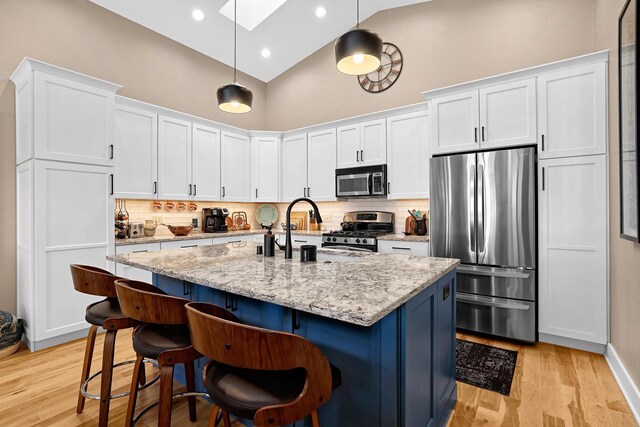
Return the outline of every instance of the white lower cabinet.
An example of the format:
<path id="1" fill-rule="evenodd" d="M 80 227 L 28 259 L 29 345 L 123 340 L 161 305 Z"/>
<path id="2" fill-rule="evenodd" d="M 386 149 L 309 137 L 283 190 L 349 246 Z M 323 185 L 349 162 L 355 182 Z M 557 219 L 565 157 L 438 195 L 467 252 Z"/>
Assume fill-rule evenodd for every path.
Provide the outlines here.
<path id="1" fill-rule="evenodd" d="M 168 241 L 160 243 L 162 250 L 169 249 L 186 248 L 190 248 L 209 245 L 213 244 L 212 242 L 213 238 L 203 238 L 201 239 L 195 239 L 172 241 Z"/>
<path id="2" fill-rule="evenodd" d="M 304 235 L 292 234 L 291 237 L 292 243 L 292 247 L 297 248 L 303 245 L 316 245 L 319 249 L 322 244 L 322 236 L 310 236 Z M 279 244 L 285 245 L 286 241 L 286 233 L 276 234 L 276 238 Z"/>
<path id="3" fill-rule="evenodd" d="M 378 240 L 378 253 L 395 254 L 401 254 L 419 256 L 429 256 L 429 242 L 411 242 Z"/>
<path id="4" fill-rule="evenodd" d="M 232 243 L 232 244 L 252 241 L 252 235 L 242 235 L 238 236 L 230 236 L 218 238 L 213 238 L 211 244 L 227 244 Z"/>
<path id="5" fill-rule="evenodd" d="M 108 167 L 38 160 L 31 160 L 17 166 L 17 296 L 18 316 L 25 320 L 25 336 L 32 351 L 78 338 L 83 335 L 86 328 L 85 311 L 87 305 L 101 298 L 74 291 L 69 265 L 74 264 L 90 265 L 106 269 L 110 267 L 106 259 L 113 251 L 113 198 L 109 197 L 113 168 Z"/>
<path id="6" fill-rule="evenodd" d="M 539 311 L 539 333 L 601 344 L 608 343 L 608 276 L 607 272 L 608 196 L 608 177 L 606 155 L 540 160 L 539 165 Z"/>
<path id="7" fill-rule="evenodd" d="M 131 280 L 135 280 L 148 283 L 152 283 L 153 272 L 122 264 L 116 264 L 115 270 L 116 268 L 115 274 L 120 277 L 126 278 Z M 135 253 L 143 253 L 151 251 L 157 251 L 161 249 L 161 243 L 149 243 L 145 244 L 140 244 L 116 246 L 116 255 Z"/>
<path id="8" fill-rule="evenodd" d="M 429 159 L 431 155 L 428 140 L 428 115 L 426 111 L 421 111 L 387 118 L 387 161 L 388 199 L 421 199 L 429 197 Z"/>

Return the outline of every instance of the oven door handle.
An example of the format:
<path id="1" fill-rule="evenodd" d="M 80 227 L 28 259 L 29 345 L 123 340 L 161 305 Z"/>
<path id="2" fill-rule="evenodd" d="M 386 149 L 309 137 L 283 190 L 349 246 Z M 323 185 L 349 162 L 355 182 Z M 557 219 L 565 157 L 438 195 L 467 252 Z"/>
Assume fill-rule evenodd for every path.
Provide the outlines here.
<path id="1" fill-rule="evenodd" d="M 528 310 L 530 307 L 530 305 L 523 304 L 515 302 L 509 302 L 495 301 L 494 298 L 475 295 L 469 295 L 458 293 L 456 296 L 456 301 L 458 302 L 467 303 L 486 306 L 506 309 L 521 310 Z"/>
<path id="2" fill-rule="evenodd" d="M 374 251 L 375 250 L 358 247 L 350 246 L 326 246 L 323 242 L 322 248 L 331 251 L 344 251 L 365 252 L 376 252 Z"/>

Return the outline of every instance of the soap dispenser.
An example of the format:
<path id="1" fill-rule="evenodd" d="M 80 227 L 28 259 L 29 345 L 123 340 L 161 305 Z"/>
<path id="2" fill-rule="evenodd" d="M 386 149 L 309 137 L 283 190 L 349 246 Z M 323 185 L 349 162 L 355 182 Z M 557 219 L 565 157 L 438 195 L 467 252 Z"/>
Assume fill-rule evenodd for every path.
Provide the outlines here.
<path id="1" fill-rule="evenodd" d="M 264 256 L 267 257 L 271 257 L 275 256 L 275 237 L 271 230 L 271 227 L 267 227 L 267 232 L 264 236 Z"/>

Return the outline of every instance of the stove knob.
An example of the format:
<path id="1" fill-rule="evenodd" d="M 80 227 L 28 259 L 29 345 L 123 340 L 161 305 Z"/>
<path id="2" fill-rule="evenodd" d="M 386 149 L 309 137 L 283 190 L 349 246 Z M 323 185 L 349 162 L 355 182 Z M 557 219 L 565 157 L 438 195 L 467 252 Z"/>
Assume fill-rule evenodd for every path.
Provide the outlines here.
<path id="1" fill-rule="evenodd" d="M 334 236 L 333 241 L 333 242 L 337 242 L 335 241 L 337 240 Z"/>
<path id="2" fill-rule="evenodd" d="M 356 239 L 356 243 L 360 243 L 360 239 Z"/>
<path id="3" fill-rule="evenodd" d="M 348 239 L 345 238 L 344 241 L 346 243 L 348 243 Z"/>
<path id="4" fill-rule="evenodd" d="M 367 243 L 367 239 L 364 239 L 363 242 L 365 245 Z"/>

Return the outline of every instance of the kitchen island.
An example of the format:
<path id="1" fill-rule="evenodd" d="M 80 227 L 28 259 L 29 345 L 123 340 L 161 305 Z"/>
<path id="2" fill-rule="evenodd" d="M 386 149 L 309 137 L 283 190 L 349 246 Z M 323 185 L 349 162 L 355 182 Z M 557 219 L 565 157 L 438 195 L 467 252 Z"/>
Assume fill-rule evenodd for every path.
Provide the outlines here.
<path id="1" fill-rule="evenodd" d="M 300 263 L 297 251 L 292 260 L 285 260 L 280 250 L 271 259 L 257 254 L 255 243 L 243 242 L 238 244 L 218 245 L 111 256 L 109 260 L 154 272 L 154 284 L 170 294 L 220 305 L 232 311 L 243 323 L 301 335 L 317 345 L 342 373 L 342 384 L 319 411 L 320 423 L 326 426 L 390 426 L 445 425 L 456 399 L 455 366 L 455 270 L 459 260 L 318 249 L 318 262 Z M 201 378 L 200 372 L 207 361 L 203 358 L 197 364 L 196 378 Z M 183 380 L 183 374 L 177 371 L 177 380 Z M 301 421 L 295 426 L 307 425 Z"/>

